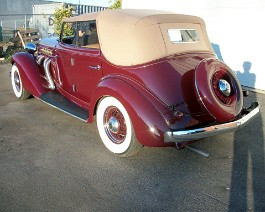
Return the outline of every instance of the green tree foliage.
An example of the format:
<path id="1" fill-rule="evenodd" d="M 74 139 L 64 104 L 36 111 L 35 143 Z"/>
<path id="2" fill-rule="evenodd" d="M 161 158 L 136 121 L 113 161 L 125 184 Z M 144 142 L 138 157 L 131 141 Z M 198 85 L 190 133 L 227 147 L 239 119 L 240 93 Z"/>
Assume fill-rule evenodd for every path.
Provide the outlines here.
<path id="1" fill-rule="evenodd" d="M 57 8 L 54 13 L 54 32 L 58 35 L 60 34 L 62 26 L 62 19 L 66 17 L 70 17 L 72 16 L 72 12 L 74 9 L 75 8 L 71 7 L 66 8 L 65 5 L 61 8 Z M 64 31 L 66 35 L 70 35 L 72 34 L 72 30 L 70 26 L 66 29 L 64 29 Z"/>
<path id="2" fill-rule="evenodd" d="M 114 2 L 109 8 L 110 9 L 121 9 L 122 4 L 122 0 L 114 0 Z M 113 2 L 112 0 L 109 2 Z"/>

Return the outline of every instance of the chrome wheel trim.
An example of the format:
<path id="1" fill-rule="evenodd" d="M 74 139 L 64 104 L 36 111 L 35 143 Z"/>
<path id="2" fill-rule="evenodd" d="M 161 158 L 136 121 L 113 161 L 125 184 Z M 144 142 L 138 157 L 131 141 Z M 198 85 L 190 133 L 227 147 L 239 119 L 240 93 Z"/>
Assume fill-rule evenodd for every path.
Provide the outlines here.
<path id="1" fill-rule="evenodd" d="M 112 97 L 105 97 L 105 98 L 101 100 L 97 109 L 97 125 L 99 134 L 105 146 L 112 152 L 118 154 L 122 154 L 126 152 L 129 148 L 132 142 L 132 126 L 130 118 L 125 108 L 124 107 L 116 98 Z M 120 120 L 114 116 L 107 112 L 109 111 L 113 109 L 113 108 L 117 108 L 122 115 L 124 119 L 124 122 L 122 121 L 118 121 L 119 123 L 117 126 L 115 121 Z M 117 133 L 118 132 L 121 132 L 121 126 L 123 123 L 126 125 L 126 133 L 125 133 L 121 135 L 125 138 L 121 139 L 117 139 L 116 135 L 116 129 L 118 129 Z M 113 125 L 113 129 L 109 128 L 110 124 L 112 124 L 114 123 L 115 127 Z M 110 119 L 114 122 L 110 123 Z M 116 138 L 116 139 L 113 139 L 113 137 Z M 115 119 L 111 118 L 114 117 Z M 124 128 L 123 131 L 124 133 Z"/>
<path id="2" fill-rule="evenodd" d="M 104 118 L 103 122 L 105 131 L 110 140 L 116 144 L 120 144 L 125 141 L 126 135 L 126 123 L 123 115 L 120 110 L 116 107 L 108 107 L 105 111 Z"/>
<path id="3" fill-rule="evenodd" d="M 224 80 L 225 79 L 220 79 L 218 85 L 219 91 L 224 95 L 227 97 L 230 96 L 231 92 L 231 86 L 228 81 Z"/>

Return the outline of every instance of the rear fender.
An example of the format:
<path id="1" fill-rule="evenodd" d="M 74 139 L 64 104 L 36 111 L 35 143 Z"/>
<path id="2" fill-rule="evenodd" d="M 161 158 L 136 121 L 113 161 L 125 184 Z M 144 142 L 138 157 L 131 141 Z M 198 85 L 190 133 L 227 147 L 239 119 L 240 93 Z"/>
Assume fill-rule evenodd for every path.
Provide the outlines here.
<path id="1" fill-rule="evenodd" d="M 111 96 L 117 98 L 124 106 L 129 114 L 130 118 L 131 118 L 135 133 L 138 140 L 142 145 L 149 146 L 175 146 L 174 142 L 168 144 L 164 143 L 164 132 L 169 128 L 164 118 L 148 99 L 147 99 L 140 90 L 136 88 L 136 86 L 117 78 L 107 78 L 99 83 L 98 87 L 94 92 L 90 107 L 90 115 L 96 110 L 97 105 L 103 97 L 107 96 Z M 93 122 L 93 116 L 89 116 L 89 122 Z"/>
<path id="2" fill-rule="evenodd" d="M 22 52 L 18 53 L 17 53 L 12 57 L 11 61 L 13 65 L 15 63 L 20 72 L 20 73 L 24 88 L 34 96 L 39 98 L 42 94 L 47 92 L 48 90 L 42 85 L 41 80 L 41 79 L 37 65 L 33 55 L 28 53 Z"/>

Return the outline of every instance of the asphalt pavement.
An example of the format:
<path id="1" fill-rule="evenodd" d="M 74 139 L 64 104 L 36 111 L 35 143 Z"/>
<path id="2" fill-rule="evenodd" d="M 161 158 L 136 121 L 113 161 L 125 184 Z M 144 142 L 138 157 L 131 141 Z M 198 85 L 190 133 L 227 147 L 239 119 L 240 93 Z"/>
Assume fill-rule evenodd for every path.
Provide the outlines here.
<path id="1" fill-rule="evenodd" d="M 265 118 L 265 95 L 252 92 L 246 100 L 246 105 L 253 101 L 258 101 L 261 105 L 261 114 L 246 127 L 236 132 L 208 138 L 194 144 L 194 146 L 211 154 L 208 158 L 199 155 L 188 149 L 178 150 L 174 148 L 155 148 L 145 147 L 137 154 L 129 158 L 121 158 L 111 153 L 105 148 L 98 135 L 96 123 L 90 124 L 85 123 L 47 105 L 35 98 L 23 101 L 17 99 L 13 93 L 8 73 L 11 67 L 9 64 L 0 64 L 0 211 L 265 211 L 265 150 L 264 146 Z"/>

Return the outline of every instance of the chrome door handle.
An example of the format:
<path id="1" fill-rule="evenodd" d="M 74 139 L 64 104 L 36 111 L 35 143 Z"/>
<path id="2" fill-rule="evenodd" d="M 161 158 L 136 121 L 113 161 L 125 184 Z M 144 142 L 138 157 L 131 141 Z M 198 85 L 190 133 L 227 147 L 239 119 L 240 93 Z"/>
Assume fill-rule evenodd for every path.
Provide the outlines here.
<path id="1" fill-rule="evenodd" d="M 96 70 L 100 70 L 101 68 L 101 66 L 99 65 L 95 66 L 89 66 L 90 69 Z"/>

